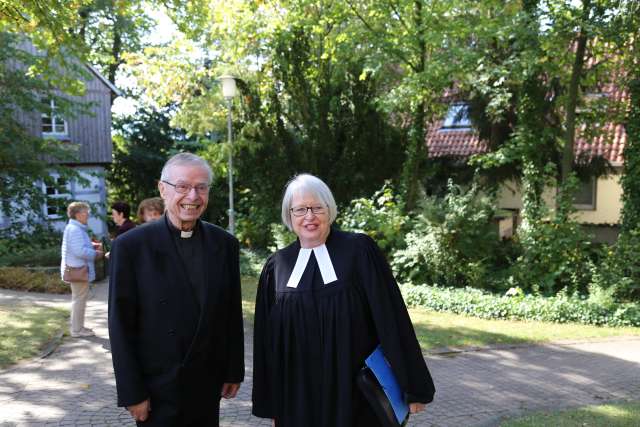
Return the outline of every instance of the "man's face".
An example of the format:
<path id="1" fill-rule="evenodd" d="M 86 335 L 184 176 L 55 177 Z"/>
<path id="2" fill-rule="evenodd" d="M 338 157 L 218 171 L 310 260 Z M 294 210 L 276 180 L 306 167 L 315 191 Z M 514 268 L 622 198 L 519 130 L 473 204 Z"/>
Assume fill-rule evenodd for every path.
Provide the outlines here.
<path id="1" fill-rule="evenodd" d="M 208 191 L 199 194 L 194 187 L 200 184 L 208 185 L 208 175 L 206 170 L 200 167 L 194 166 L 186 166 L 176 165 L 170 169 L 168 182 L 174 185 L 160 181 L 158 185 L 161 196 L 163 198 L 167 215 L 174 226 L 180 229 L 190 229 L 206 209 L 208 201 Z M 192 187 L 187 193 L 183 194 L 177 192 L 174 186 L 178 184 L 187 184 Z"/>

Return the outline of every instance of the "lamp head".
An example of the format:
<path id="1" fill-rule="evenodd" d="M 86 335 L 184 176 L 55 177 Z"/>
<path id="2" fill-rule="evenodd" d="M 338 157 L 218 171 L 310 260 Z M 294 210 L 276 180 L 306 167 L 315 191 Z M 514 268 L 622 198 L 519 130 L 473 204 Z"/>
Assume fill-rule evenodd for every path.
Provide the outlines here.
<path id="1" fill-rule="evenodd" d="M 234 76 L 228 75 L 223 75 L 218 78 L 222 85 L 222 93 L 225 98 L 228 99 L 232 98 L 236 96 L 238 91 L 237 92 L 236 80 Z"/>

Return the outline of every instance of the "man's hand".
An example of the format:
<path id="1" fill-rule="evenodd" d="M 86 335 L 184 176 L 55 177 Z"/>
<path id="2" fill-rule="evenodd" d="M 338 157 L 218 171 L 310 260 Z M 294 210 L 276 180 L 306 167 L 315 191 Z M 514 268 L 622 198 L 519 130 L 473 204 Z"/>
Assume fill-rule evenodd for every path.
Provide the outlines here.
<path id="1" fill-rule="evenodd" d="M 134 419 L 136 421 L 142 422 L 146 421 L 151 410 L 150 399 L 146 399 L 146 400 L 140 403 L 134 405 L 128 406 L 126 408 Z"/>
<path id="2" fill-rule="evenodd" d="M 221 390 L 221 397 L 225 398 L 226 399 L 234 398 L 236 395 L 240 387 L 240 383 L 224 383 Z"/>
<path id="3" fill-rule="evenodd" d="M 411 414 L 415 414 L 421 412 L 425 409 L 425 404 L 423 403 L 410 403 L 409 406 L 409 410 Z"/>

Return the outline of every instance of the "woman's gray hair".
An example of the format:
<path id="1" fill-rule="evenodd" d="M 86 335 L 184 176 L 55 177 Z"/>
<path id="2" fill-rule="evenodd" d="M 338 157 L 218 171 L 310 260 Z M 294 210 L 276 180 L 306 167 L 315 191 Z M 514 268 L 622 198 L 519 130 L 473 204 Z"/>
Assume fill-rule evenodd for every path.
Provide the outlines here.
<path id="1" fill-rule="evenodd" d="M 182 152 L 171 157 L 165 164 L 162 170 L 160 179 L 163 181 L 169 181 L 171 169 L 176 166 L 197 166 L 207 171 L 208 177 L 207 184 L 211 184 L 213 176 L 211 168 L 207 161 L 200 157 L 192 153 Z"/>
<path id="2" fill-rule="evenodd" d="M 290 211 L 293 197 L 297 194 L 302 195 L 309 195 L 313 196 L 323 203 L 328 208 L 329 222 L 331 225 L 337 217 L 337 207 L 332 193 L 328 186 L 320 179 L 313 175 L 309 174 L 299 174 L 294 177 L 287 183 L 282 201 L 281 212 L 282 220 L 289 230 L 293 231 Z"/>
<path id="3" fill-rule="evenodd" d="M 68 218 L 72 219 L 76 219 L 76 215 L 81 212 L 86 211 L 90 211 L 90 205 L 84 202 L 80 202 L 76 201 L 69 204 L 67 208 L 67 214 Z"/>

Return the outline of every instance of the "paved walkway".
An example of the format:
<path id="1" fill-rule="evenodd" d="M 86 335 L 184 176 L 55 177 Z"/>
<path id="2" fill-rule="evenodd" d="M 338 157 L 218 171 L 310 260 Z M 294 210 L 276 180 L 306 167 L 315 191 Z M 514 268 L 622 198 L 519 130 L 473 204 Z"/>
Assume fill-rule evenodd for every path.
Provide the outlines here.
<path id="1" fill-rule="evenodd" d="M 410 426 L 498 426 L 501 417 L 516 415 L 531 410 L 563 408 L 620 400 L 637 399 L 640 394 L 640 337 L 583 343 L 561 344 L 428 356 L 427 363 L 436 382 L 436 399 L 423 414 L 412 418 Z M 0 372 L 0 426 L 134 426 L 126 412 L 115 406 L 116 396 L 106 326 L 106 282 L 93 288 L 88 308 L 88 326 L 96 331 L 97 337 L 82 339 L 66 338 L 61 346 L 47 358 L 30 361 Z M 221 426 L 267 426 L 271 424 L 250 415 L 251 364 L 251 342 L 246 340 L 247 381 L 243 385 L 237 399 L 223 402 L 221 413 Z M 22 293 L 0 290 L 0 303 L 29 303 L 67 307 L 69 297 Z"/>

